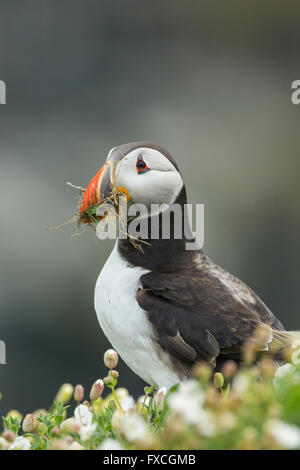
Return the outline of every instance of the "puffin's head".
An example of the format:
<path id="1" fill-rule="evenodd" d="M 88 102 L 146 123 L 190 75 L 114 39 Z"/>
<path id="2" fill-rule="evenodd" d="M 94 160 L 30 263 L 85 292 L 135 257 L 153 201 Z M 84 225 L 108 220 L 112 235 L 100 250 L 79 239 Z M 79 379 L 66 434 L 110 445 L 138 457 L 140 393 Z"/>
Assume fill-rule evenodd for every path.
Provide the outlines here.
<path id="1" fill-rule="evenodd" d="M 88 222 L 88 211 L 91 206 L 99 206 L 113 195 L 113 190 L 122 193 L 127 196 L 128 205 L 135 204 L 144 204 L 148 209 L 153 204 L 173 204 L 180 192 L 183 186 L 182 178 L 176 163 L 170 154 L 164 149 L 158 145 L 147 142 L 135 142 L 121 145 L 113 148 L 109 153 L 105 164 L 101 170 L 93 177 L 86 190 L 83 198 L 80 210 L 81 222 Z"/>

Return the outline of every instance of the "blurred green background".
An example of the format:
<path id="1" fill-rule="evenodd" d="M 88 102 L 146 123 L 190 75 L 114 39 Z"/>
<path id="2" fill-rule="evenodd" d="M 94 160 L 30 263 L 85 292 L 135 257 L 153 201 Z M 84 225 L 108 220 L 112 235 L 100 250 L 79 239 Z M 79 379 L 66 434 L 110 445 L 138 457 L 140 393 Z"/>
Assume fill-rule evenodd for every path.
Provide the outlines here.
<path id="1" fill-rule="evenodd" d="M 25 412 L 48 405 L 63 382 L 90 384 L 105 373 L 101 355 L 109 345 L 100 329 L 93 306 L 94 284 L 114 242 L 97 240 L 91 229 L 71 240 L 72 227 L 48 232 L 43 227 L 65 222 L 76 210 L 76 192 L 66 190 L 65 181 L 85 186 L 104 161 L 109 150 L 117 144 L 138 140 L 150 140 L 165 146 L 176 158 L 184 175 L 190 202 L 205 203 L 205 251 L 213 260 L 241 278 L 255 290 L 289 329 L 300 329 L 299 248 L 300 221 L 299 206 L 300 190 L 299 183 L 300 107 L 291 104 L 291 82 L 300 78 L 300 2 L 280 1 L 153 0 L 147 3 L 137 0 L 28 0 L 24 2 L 0 0 L 0 78 L 7 83 L 7 105 L 0 105 L 0 203 L 1 223 L 0 250 L 0 338 L 7 344 L 7 365 L 0 365 L 1 415 L 13 407 Z M 128 386 L 138 394 L 142 392 L 143 383 L 121 362 L 120 385 Z"/>

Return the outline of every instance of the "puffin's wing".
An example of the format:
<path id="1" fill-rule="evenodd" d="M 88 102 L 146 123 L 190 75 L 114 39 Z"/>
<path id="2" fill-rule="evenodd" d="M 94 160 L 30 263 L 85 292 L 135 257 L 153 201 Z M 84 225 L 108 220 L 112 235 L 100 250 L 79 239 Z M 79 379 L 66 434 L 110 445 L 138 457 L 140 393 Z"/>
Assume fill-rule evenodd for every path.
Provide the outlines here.
<path id="1" fill-rule="evenodd" d="M 150 272 L 141 277 L 142 288 L 137 295 L 137 300 L 141 308 L 148 313 L 148 317 L 157 332 L 158 340 L 162 347 L 181 360 L 188 362 L 193 362 L 200 359 L 214 362 L 217 355 L 237 354 L 241 353 L 245 341 L 252 336 L 258 326 L 264 324 L 259 313 L 254 305 L 248 306 L 237 300 L 229 290 L 224 285 L 213 278 L 209 279 L 207 275 L 202 277 L 199 273 L 192 278 L 190 273 L 171 274 Z"/>
<path id="2" fill-rule="evenodd" d="M 154 326 L 158 336 L 158 341 L 162 347 L 177 358 L 186 362 L 194 363 L 200 357 L 209 361 L 213 361 L 220 351 L 218 342 L 212 334 L 200 324 L 195 316 L 184 321 L 184 317 L 190 313 L 182 309 L 175 306 L 161 296 L 154 295 L 150 290 L 140 290 L 137 295 L 137 300 L 141 308 L 148 313 L 149 320 Z M 197 325 L 193 325 L 193 319 L 197 321 Z"/>

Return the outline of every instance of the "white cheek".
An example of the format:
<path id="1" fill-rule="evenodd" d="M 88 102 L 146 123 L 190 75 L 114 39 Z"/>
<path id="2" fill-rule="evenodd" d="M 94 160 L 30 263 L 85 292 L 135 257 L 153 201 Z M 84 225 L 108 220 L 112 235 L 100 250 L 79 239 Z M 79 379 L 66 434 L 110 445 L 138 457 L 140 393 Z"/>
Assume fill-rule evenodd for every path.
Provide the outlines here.
<path id="1" fill-rule="evenodd" d="M 159 171 L 151 170 L 144 174 L 138 174 L 130 171 L 125 175 L 124 173 L 119 175 L 118 181 L 118 185 L 125 187 L 128 191 L 131 197 L 131 203 L 141 203 L 148 206 L 152 204 L 163 204 L 161 203 L 171 204 L 175 201 L 183 185 L 182 179 L 179 173 L 175 171 Z"/>

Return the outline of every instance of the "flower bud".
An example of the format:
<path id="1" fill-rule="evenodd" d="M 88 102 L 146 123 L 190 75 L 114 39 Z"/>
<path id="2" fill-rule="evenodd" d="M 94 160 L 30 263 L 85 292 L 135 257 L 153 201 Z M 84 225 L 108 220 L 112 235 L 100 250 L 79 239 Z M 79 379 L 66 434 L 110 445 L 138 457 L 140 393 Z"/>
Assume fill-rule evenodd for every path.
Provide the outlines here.
<path id="1" fill-rule="evenodd" d="M 116 370 L 110 370 L 108 374 L 108 376 L 112 377 L 116 379 L 119 377 L 119 372 Z"/>
<path id="2" fill-rule="evenodd" d="M 33 432 L 35 425 L 35 419 L 33 415 L 31 414 L 27 414 L 24 419 L 22 424 L 22 428 L 25 433 L 29 433 Z"/>
<path id="3" fill-rule="evenodd" d="M 77 402 L 81 402 L 83 400 L 84 396 L 84 387 L 82 385 L 78 384 L 75 386 L 74 395 L 74 400 Z"/>
<path id="4" fill-rule="evenodd" d="M 11 418 L 17 419 L 21 421 L 23 419 L 23 415 L 17 410 L 11 409 L 13 410 L 11 410 L 7 413 L 6 418 L 13 417 Z"/>
<path id="5" fill-rule="evenodd" d="M 90 400 L 93 401 L 97 400 L 101 396 L 104 389 L 104 384 L 103 380 L 99 379 L 97 381 L 96 380 L 92 386 L 90 393 Z"/>
<path id="6" fill-rule="evenodd" d="M 16 436 L 15 435 L 13 432 L 7 429 L 6 428 L 2 434 L 2 436 L 6 441 L 11 442 L 13 442 L 14 441 Z"/>
<path id="7" fill-rule="evenodd" d="M 105 377 L 103 380 L 105 384 L 105 385 L 110 386 L 108 385 L 113 385 L 114 381 L 114 379 L 113 378 L 108 376 L 109 377 Z"/>
<path id="8" fill-rule="evenodd" d="M 73 393 L 73 386 L 70 384 L 66 383 L 62 385 L 58 391 L 56 396 L 55 399 L 56 402 L 64 404 L 68 402 L 69 402 L 72 397 Z"/>
<path id="9" fill-rule="evenodd" d="M 113 369 L 117 366 L 118 362 L 118 356 L 117 352 L 112 349 L 110 349 L 106 351 L 104 355 L 104 362 L 105 366 L 109 368 L 109 369 Z"/>
<path id="10" fill-rule="evenodd" d="M 41 408 L 40 408 L 38 409 L 37 409 L 32 413 L 34 417 L 34 418 L 38 418 L 40 415 L 41 414 L 45 415 L 46 414 L 49 412 L 45 409 Z"/>
<path id="11" fill-rule="evenodd" d="M 216 373 L 215 373 L 213 378 L 214 384 L 217 389 L 222 389 L 222 388 L 224 384 L 224 378 L 222 373 L 218 372 Z"/>
<path id="12" fill-rule="evenodd" d="M 163 404 L 167 390 L 166 387 L 161 387 L 157 392 L 154 397 L 154 402 L 156 403 L 158 411 L 160 412 L 162 410 L 163 406 Z"/>
<path id="13" fill-rule="evenodd" d="M 59 427 L 55 426 L 52 430 L 52 434 L 55 436 L 59 436 L 61 433 L 61 429 L 60 431 Z"/>
<path id="14" fill-rule="evenodd" d="M 61 423 L 61 428 L 60 426 L 61 431 L 66 432 L 72 432 L 79 433 L 80 429 L 80 425 L 76 419 L 74 418 L 68 418 Z"/>

